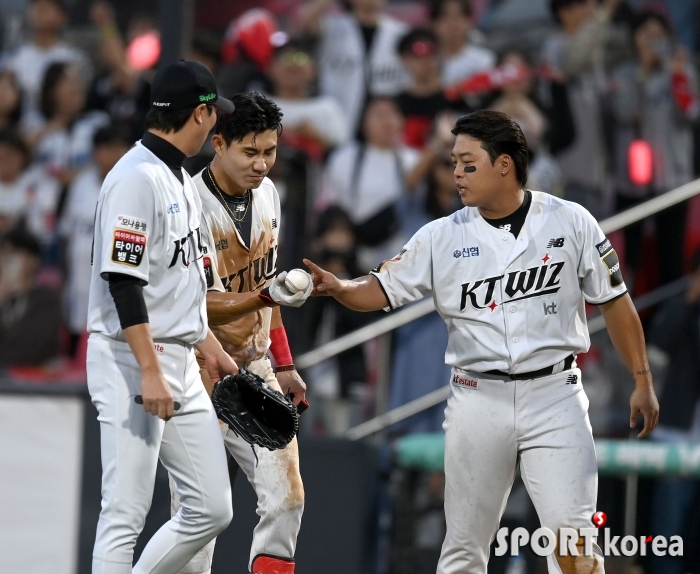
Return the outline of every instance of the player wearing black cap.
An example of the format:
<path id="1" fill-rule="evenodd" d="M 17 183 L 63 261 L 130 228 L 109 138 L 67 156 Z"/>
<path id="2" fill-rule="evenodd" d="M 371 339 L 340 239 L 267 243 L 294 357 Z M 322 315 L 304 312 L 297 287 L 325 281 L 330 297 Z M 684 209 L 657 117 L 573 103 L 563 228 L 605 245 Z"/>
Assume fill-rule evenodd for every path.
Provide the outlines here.
<path id="1" fill-rule="evenodd" d="M 231 521 L 231 496 L 224 446 L 213 407 L 200 378 L 194 348 L 198 350 L 213 381 L 238 369 L 208 328 L 205 301 L 207 286 L 202 260 L 203 250 L 199 228 L 201 204 L 194 182 L 181 167 L 185 157 L 197 154 L 215 123 L 217 112 L 232 112 L 234 103 L 218 96 L 215 79 L 206 67 L 194 62 L 181 61 L 163 68 L 154 77 L 151 93 L 152 107 L 146 118 L 147 132 L 107 175 L 101 190 L 96 213 L 88 319 L 89 340 L 87 360 L 88 388 L 99 413 L 102 457 L 102 505 L 93 555 L 93 574 L 131 574 L 133 549 L 151 503 L 158 458 L 174 480 L 183 508 L 152 537 L 132 571 L 142 573 L 174 574 Z"/>

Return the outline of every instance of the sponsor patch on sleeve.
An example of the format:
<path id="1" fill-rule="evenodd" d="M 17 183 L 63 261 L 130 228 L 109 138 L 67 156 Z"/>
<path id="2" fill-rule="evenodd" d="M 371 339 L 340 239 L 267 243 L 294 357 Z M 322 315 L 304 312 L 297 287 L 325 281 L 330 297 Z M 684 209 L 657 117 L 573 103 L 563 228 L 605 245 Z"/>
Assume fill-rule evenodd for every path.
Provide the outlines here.
<path id="1" fill-rule="evenodd" d="M 126 231 L 118 229 L 114 231 L 114 237 L 112 259 L 114 262 L 135 267 L 139 266 L 142 260 L 147 240 L 144 234 Z"/>
<path id="2" fill-rule="evenodd" d="M 383 267 L 385 265 L 390 262 L 400 261 L 407 250 L 406 248 L 403 248 L 394 258 L 384 261 L 372 269 L 371 269 L 370 273 L 379 273 Z"/>
<path id="3" fill-rule="evenodd" d="M 203 258 L 203 266 L 206 280 L 207 288 L 213 287 L 214 282 L 213 275 L 211 259 L 208 255 Z"/>
<path id="4" fill-rule="evenodd" d="M 147 224 L 145 220 L 137 218 L 132 216 L 126 215 L 118 215 L 115 227 L 123 229 L 135 231 L 140 232 L 147 232 Z"/>
<path id="5" fill-rule="evenodd" d="M 623 282 L 619 259 L 616 252 L 613 248 L 609 239 L 605 238 L 602 242 L 596 245 L 599 254 L 608 271 L 611 286 L 614 288 L 620 286 Z"/>

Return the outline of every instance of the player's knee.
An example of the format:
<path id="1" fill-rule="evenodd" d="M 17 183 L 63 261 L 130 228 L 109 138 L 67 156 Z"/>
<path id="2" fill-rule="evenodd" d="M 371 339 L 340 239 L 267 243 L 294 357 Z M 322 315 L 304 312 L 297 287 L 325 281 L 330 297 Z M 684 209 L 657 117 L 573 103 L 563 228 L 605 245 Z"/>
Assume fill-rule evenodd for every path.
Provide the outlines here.
<path id="1" fill-rule="evenodd" d="M 278 517 L 299 518 L 303 512 L 305 500 L 305 495 L 303 486 L 300 477 L 290 479 L 289 489 L 284 497 L 276 500 L 268 499 L 268 505 L 267 512 Z"/>
<path id="2" fill-rule="evenodd" d="M 233 517 L 233 511 L 231 505 L 222 503 L 209 510 L 208 515 L 208 521 L 213 532 L 217 535 L 227 528 Z"/>
<path id="3" fill-rule="evenodd" d="M 296 476 L 291 481 L 289 493 L 285 500 L 284 505 L 290 512 L 297 513 L 303 512 L 305 500 L 305 494 L 303 484 L 300 477 Z"/>

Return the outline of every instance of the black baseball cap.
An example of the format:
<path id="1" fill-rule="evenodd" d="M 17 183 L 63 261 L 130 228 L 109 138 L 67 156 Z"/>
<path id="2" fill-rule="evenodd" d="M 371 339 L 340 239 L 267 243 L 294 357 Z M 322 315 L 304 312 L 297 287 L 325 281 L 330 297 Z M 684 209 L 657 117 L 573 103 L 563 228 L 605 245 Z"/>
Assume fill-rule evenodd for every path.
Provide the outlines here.
<path id="1" fill-rule="evenodd" d="M 167 65 L 158 70 L 152 82 L 151 89 L 151 106 L 159 109 L 178 110 L 197 107 L 202 104 L 211 104 L 224 113 L 232 113 L 235 109 L 233 102 L 218 95 L 218 90 L 215 79 L 212 73 L 205 65 L 194 61 L 180 60 L 179 62 Z"/>

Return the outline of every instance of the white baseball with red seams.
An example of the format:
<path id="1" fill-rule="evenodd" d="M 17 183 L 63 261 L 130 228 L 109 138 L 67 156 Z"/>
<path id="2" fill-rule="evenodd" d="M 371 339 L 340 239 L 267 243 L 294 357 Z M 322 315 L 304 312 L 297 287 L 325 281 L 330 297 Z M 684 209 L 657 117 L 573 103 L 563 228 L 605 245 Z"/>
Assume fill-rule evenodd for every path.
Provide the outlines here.
<path id="1" fill-rule="evenodd" d="M 285 286 L 293 293 L 304 292 L 308 287 L 311 281 L 311 276 L 306 272 L 300 269 L 293 269 L 288 272 L 285 278 Z"/>

